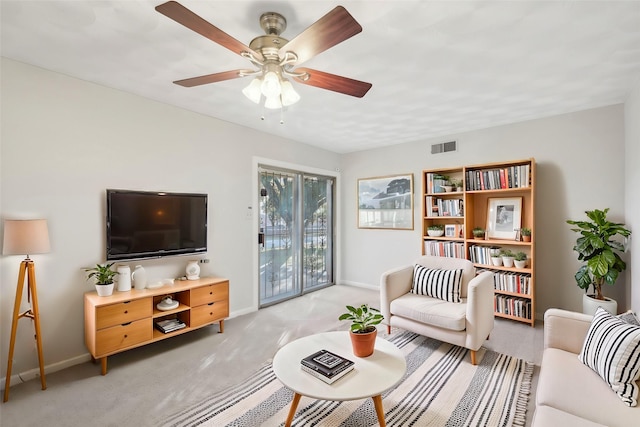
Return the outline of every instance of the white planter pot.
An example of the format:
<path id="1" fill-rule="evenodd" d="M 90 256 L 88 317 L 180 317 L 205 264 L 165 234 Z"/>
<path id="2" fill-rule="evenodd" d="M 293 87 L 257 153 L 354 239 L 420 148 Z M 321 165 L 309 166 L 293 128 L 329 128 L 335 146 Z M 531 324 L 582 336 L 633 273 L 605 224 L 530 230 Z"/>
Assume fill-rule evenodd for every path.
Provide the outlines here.
<path id="1" fill-rule="evenodd" d="M 95 285 L 96 290 L 99 296 L 111 296 L 113 293 L 114 287 L 114 283 L 110 283 L 112 284 L 104 285 Z"/>
<path id="2" fill-rule="evenodd" d="M 493 266 L 502 266 L 502 258 L 500 257 L 491 257 L 491 262 Z"/>
<path id="3" fill-rule="evenodd" d="M 610 298 L 605 297 L 605 301 L 595 299 L 594 297 L 591 297 L 586 294 L 583 294 L 583 313 L 591 315 L 594 315 L 598 307 L 602 307 L 610 313 L 616 316 L 617 312 L 617 301 Z"/>
<path id="4" fill-rule="evenodd" d="M 444 235 L 444 230 L 427 230 L 428 235 L 431 237 L 440 237 Z"/>
<path id="5" fill-rule="evenodd" d="M 514 258 L 512 257 L 502 257 L 504 267 L 513 267 L 514 263 Z"/>
<path id="6" fill-rule="evenodd" d="M 514 260 L 515 267 L 521 269 L 522 269 L 526 267 L 527 261 L 525 260 L 520 261 L 516 260 Z"/>

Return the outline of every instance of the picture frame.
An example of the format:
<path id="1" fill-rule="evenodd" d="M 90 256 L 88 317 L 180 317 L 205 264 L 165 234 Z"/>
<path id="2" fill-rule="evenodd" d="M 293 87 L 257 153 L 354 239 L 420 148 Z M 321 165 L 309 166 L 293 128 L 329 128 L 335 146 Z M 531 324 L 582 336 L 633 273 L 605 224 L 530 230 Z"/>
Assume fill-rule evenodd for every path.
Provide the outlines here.
<path id="1" fill-rule="evenodd" d="M 486 228 L 487 238 L 493 239 L 516 240 L 521 226 L 522 216 L 522 197 L 512 197 L 510 198 L 489 198 L 487 205 L 487 223 Z"/>
<path id="2" fill-rule="evenodd" d="M 357 196 L 358 228 L 371 229 L 414 230 L 413 209 L 413 174 L 402 174 L 386 176 L 357 179 Z"/>
<path id="3" fill-rule="evenodd" d="M 456 225 L 454 224 L 445 224 L 444 232 L 444 236 L 447 237 L 454 238 L 458 237 L 456 234 Z"/>

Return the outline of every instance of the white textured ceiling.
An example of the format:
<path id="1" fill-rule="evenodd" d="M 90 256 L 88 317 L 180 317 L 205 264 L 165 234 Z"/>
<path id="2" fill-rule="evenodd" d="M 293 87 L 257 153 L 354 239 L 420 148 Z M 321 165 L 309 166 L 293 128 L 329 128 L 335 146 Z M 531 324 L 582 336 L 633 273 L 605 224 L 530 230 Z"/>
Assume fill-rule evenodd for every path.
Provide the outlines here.
<path id="1" fill-rule="evenodd" d="M 640 79 L 640 1 L 340 1 L 179 1 L 186 7 L 245 44 L 263 33 L 257 21 L 262 12 L 277 11 L 288 19 L 288 29 L 281 35 L 290 40 L 338 4 L 343 5 L 364 28 L 359 34 L 306 62 L 304 66 L 372 83 L 372 89 L 361 99 L 294 83 L 303 99 L 285 112 L 285 125 L 279 124 L 280 113 L 259 120 L 263 110 L 240 94 L 250 77 L 191 88 L 176 86 L 171 81 L 249 66 L 249 62 L 155 11 L 154 7 L 164 1 L 21 1 L 1 0 L 2 56 L 135 94 L 282 137 L 342 153 L 407 142 L 624 102 L 628 92 Z"/>

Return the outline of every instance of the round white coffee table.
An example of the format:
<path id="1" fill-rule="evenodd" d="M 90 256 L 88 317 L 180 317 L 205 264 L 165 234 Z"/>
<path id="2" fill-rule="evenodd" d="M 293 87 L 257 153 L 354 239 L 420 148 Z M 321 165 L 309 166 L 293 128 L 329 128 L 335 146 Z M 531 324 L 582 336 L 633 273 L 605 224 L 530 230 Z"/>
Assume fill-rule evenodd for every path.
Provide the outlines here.
<path id="1" fill-rule="evenodd" d="M 386 340 L 377 337 L 374 354 L 365 358 L 360 358 L 353 355 L 349 333 L 342 331 L 321 333 L 301 338 L 284 345 L 276 354 L 273 361 L 274 373 L 283 384 L 295 393 L 285 425 L 289 427 L 294 417 L 301 395 L 321 400 L 342 401 L 372 398 L 380 426 L 386 426 L 381 394 L 396 385 L 402 378 L 406 371 L 406 364 L 404 356 L 398 348 Z M 332 384 L 328 384 L 301 369 L 301 359 L 323 349 L 327 350 L 354 362 L 354 370 Z"/>

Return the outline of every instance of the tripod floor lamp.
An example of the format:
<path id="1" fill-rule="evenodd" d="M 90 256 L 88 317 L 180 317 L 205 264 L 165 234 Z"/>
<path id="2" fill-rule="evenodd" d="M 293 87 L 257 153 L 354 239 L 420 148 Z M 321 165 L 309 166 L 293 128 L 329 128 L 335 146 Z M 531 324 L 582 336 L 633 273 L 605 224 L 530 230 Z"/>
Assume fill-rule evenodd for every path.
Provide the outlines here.
<path id="1" fill-rule="evenodd" d="M 18 320 L 25 317 L 33 320 L 34 324 L 41 380 L 42 390 L 46 389 L 40 322 L 36 285 L 35 267 L 33 260 L 29 259 L 29 254 L 39 254 L 49 252 L 50 248 L 47 223 L 43 218 L 33 220 L 4 220 L 3 255 L 27 255 L 20 265 L 13 314 L 4 397 L 3 401 L 8 402 L 12 366 Z M 27 280 L 27 300 L 30 305 L 29 309 L 20 314 L 20 309 L 25 281 L 25 275 Z"/>

